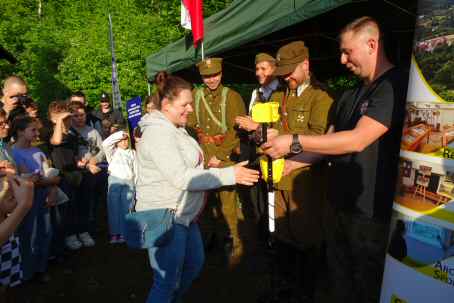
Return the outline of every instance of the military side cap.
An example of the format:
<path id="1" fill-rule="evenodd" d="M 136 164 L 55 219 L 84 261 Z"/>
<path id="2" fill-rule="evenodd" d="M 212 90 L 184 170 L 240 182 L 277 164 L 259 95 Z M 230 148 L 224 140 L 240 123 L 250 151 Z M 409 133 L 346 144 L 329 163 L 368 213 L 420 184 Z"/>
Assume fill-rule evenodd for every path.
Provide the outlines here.
<path id="1" fill-rule="evenodd" d="M 222 71 L 222 58 L 208 58 L 198 63 L 197 66 L 201 75 L 211 75 L 216 74 Z"/>
<path id="2" fill-rule="evenodd" d="M 280 76 L 289 74 L 293 72 L 299 63 L 303 62 L 304 60 L 309 58 L 309 50 L 305 45 L 303 41 L 294 41 L 280 48 L 277 53 L 276 58 L 276 68 L 274 72 L 274 75 Z"/>
<path id="3" fill-rule="evenodd" d="M 260 53 L 256 55 L 255 60 L 255 64 L 257 64 L 264 61 L 273 62 L 277 61 L 275 59 L 275 58 L 270 55 L 266 53 Z"/>

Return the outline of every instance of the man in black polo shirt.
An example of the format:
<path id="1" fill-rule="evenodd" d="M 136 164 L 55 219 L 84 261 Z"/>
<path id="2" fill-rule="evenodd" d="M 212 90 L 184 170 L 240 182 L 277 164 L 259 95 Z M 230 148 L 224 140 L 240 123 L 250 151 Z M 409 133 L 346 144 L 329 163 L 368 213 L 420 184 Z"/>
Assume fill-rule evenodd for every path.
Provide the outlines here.
<path id="1" fill-rule="evenodd" d="M 363 80 L 358 88 L 345 92 L 336 105 L 330 129 L 327 134 L 320 136 L 289 135 L 275 137 L 263 146 L 267 154 L 277 158 L 293 153 L 298 155 L 286 161 L 286 172 L 326 156 L 328 183 L 328 199 L 333 211 L 325 225 L 329 226 L 326 233 L 327 254 L 329 269 L 333 279 L 332 289 L 335 302 L 378 302 L 390 219 L 397 172 L 398 156 L 403 122 L 408 76 L 393 66 L 385 55 L 382 34 L 376 21 L 369 17 L 362 17 L 348 24 L 342 31 L 340 37 L 341 63 Z"/>

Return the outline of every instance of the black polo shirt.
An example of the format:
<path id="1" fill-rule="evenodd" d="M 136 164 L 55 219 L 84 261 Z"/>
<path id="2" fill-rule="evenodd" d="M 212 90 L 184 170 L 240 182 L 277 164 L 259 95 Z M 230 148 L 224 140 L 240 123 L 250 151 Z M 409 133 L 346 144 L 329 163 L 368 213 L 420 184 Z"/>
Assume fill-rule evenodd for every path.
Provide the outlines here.
<path id="1" fill-rule="evenodd" d="M 330 180 L 328 196 L 331 203 L 338 209 L 346 211 L 359 212 L 369 217 L 384 221 L 389 221 L 390 217 L 396 184 L 400 144 L 405 109 L 408 74 L 397 68 L 392 68 L 385 73 L 368 86 L 363 84 L 355 89 L 345 92 L 336 104 L 332 121 L 336 132 L 354 129 L 363 114 L 389 128 L 387 132 L 361 152 L 337 156 L 331 156 L 328 163 Z"/>

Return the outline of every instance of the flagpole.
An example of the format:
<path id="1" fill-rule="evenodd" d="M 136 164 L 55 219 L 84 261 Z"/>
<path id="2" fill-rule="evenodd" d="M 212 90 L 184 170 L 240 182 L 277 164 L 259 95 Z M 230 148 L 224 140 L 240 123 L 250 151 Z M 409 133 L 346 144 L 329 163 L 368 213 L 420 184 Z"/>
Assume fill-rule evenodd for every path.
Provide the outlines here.
<path id="1" fill-rule="evenodd" d="M 118 109 L 121 110 L 122 104 L 121 99 L 121 95 L 119 87 L 118 79 L 118 75 L 116 59 L 115 50 L 115 45 L 113 32 L 112 25 L 112 19 L 110 14 L 110 12 L 108 16 L 109 20 L 109 35 L 111 51 L 112 75 L 112 95 L 113 105 L 114 109 Z"/>
<path id="2" fill-rule="evenodd" d="M 204 44 L 202 39 L 201 44 L 201 52 L 202 62 L 205 58 L 204 53 Z"/>

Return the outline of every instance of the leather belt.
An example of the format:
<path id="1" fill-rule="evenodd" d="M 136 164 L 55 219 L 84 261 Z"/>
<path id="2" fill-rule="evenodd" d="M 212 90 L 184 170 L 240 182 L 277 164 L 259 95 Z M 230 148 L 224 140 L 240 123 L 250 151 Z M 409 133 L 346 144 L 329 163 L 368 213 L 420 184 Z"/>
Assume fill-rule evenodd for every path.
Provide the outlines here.
<path id="1" fill-rule="evenodd" d="M 200 144 L 208 144 L 210 143 L 215 145 L 218 146 L 222 145 L 226 137 L 226 135 L 220 134 L 215 135 L 211 135 L 211 136 L 204 133 L 201 129 L 197 129 L 197 135 L 199 143 Z"/>

